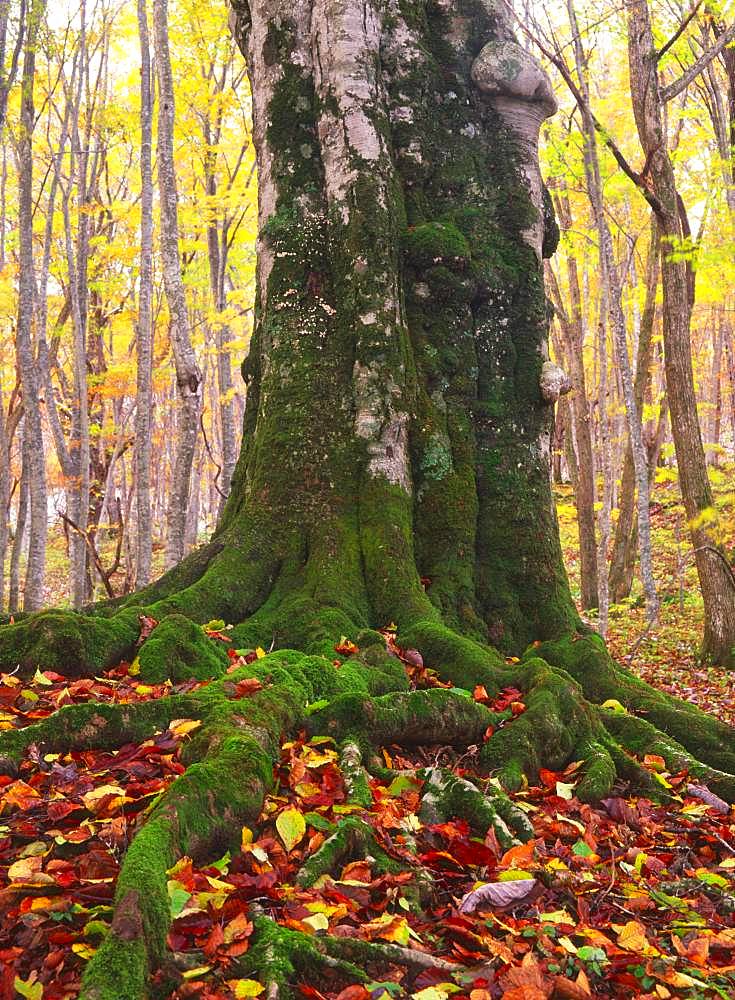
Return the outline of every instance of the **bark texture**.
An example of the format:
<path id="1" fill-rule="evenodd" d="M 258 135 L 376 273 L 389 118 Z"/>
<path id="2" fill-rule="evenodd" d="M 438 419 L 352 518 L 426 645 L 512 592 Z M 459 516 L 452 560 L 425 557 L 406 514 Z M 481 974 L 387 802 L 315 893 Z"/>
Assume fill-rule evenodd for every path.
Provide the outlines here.
<path id="1" fill-rule="evenodd" d="M 33 340 L 33 321 L 35 278 L 33 236 L 33 134 L 35 126 L 34 87 L 35 62 L 40 26 L 46 7 L 45 0 L 32 0 L 27 10 L 22 80 L 20 133 L 17 145 L 19 234 L 18 319 L 16 338 L 18 364 L 22 388 L 25 426 L 24 437 L 28 444 L 27 457 L 28 462 L 30 522 L 28 553 L 24 593 L 24 609 L 33 611 L 42 607 L 44 598 L 43 590 L 48 519 L 46 477 L 40 404 L 40 389 Z"/>
<path id="2" fill-rule="evenodd" d="M 159 99 L 157 163 L 161 218 L 161 253 L 164 281 L 170 316 L 170 337 L 175 366 L 178 400 L 175 459 L 167 508 L 165 562 L 168 569 L 178 562 L 185 552 L 185 526 L 189 500 L 192 469 L 198 434 L 202 397 L 202 377 L 191 341 L 188 314 L 180 260 L 178 213 L 178 195 L 174 155 L 174 134 L 175 102 L 168 33 L 168 0 L 157 0 L 153 5 L 153 26 Z"/>
<path id="3" fill-rule="evenodd" d="M 137 351 L 137 371 L 135 437 L 136 541 L 136 581 L 139 588 L 150 583 L 152 558 L 151 465 L 152 450 L 151 431 L 152 424 L 153 314 L 153 170 L 152 155 L 153 133 L 153 82 L 147 0 L 137 0 L 138 31 L 141 54 L 141 137 L 140 160 L 141 182 L 141 241 L 138 325 L 136 341 Z"/>

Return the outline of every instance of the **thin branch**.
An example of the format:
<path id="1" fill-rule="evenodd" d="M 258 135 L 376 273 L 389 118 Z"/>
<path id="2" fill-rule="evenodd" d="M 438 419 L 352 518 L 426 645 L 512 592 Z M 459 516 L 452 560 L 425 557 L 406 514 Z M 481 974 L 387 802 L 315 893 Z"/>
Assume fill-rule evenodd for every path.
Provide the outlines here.
<path id="1" fill-rule="evenodd" d="M 716 43 L 703 53 L 700 57 L 678 80 L 661 90 L 661 96 L 664 102 L 669 102 L 685 90 L 707 67 L 725 48 L 729 43 L 735 40 L 735 21 L 718 39 Z"/>
<path id="2" fill-rule="evenodd" d="M 659 218 L 663 217 L 663 207 L 646 181 L 646 167 L 642 173 L 638 173 L 627 160 L 608 131 L 597 118 L 582 94 L 563 58 L 549 49 L 518 17 L 506 1 L 505 5 L 516 21 L 524 34 L 557 69 L 568 87 L 583 114 L 588 116 L 600 138 L 610 151 L 620 168 L 636 186 Z"/>
<path id="3" fill-rule="evenodd" d="M 702 5 L 703 0 L 698 1 L 687 17 L 682 22 L 677 30 L 665 45 L 658 51 L 656 58 L 659 63 L 665 55 L 682 36 Z"/>

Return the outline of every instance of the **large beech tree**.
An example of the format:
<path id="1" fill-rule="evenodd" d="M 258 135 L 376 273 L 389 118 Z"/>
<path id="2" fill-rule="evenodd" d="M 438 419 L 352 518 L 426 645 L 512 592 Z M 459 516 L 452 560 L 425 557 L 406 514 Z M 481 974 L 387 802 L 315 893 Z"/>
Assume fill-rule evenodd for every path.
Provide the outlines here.
<path id="1" fill-rule="evenodd" d="M 537 163 L 539 124 L 556 109 L 549 82 L 537 63 L 516 43 L 500 10 L 490 2 L 427 0 L 236 0 L 232 24 L 250 71 L 260 191 L 257 325 L 243 374 L 249 387 L 244 444 L 223 518 L 211 542 L 133 598 L 89 609 L 85 616 L 51 610 L 0 629 L 0 666 L 90 674 L 135 655 L 143 681 L 209 679 L 206 686 L 140 705 L 73 705 L 27 728 L 0 733 L 3 767 L 12 772 L 30 743 L 60 748 L 112 747 L 148 736 L 176 717 L 203 720 L 185 751 L 188 770 L 169 787 L 136 833 L 122 865 L 111 931 L 86 968 L 83 1000 L 144 997 L 150 973 L 165 957 L 169 910 L 165 872 L 183 854 L 204 858 L 238 842 L 242 823 L 256 823 L 282 734 L 304 728 L 336 738 L 351 801 L 365 805 L 376 748 L 390 742 L 482 745 L 478 760 L 511 791 L 546 767 L 582 760 L 577 795 L 588 800 L 608 794 L 616 780 L 649 795 L 666 794 L 635 759 L 644 752 L 660 753 L 674 772 L 683 768 L 720 795 L 735 801 L 735 742 L 731 728 L 649 687 L 611 662 L 600 639 L 583 629 L 570 599 L 548 479 L 553 402 L 570 382 L 548 359 L 542 257 L 555 249 L 556 229 Z M 414 650 L 458 689 L 519 687 L 527 711 L 481 742 L 495 715 L 455 690 L 410 690 L 405 673 L 376 628 L 396 623 L 399 644 Z M 339 947 L 329 936 L 311 944 L 258 918 L 251 958 L 275 997 L 297 963 Z M 438 814 L 469 808 L 506 843 L 529 836 L 528 824 L 503 793 L 490 800 L 470 786 L 459 797 L 450 778 L 435 775 L 427 787 Z M 199 625 L 217 617 L 230 623 L 234 648 L 268 648 L 268 655 L 229 674 L 223 645 L 208 638 Z M 350 835 L 330 840 L 302 878 L 308 881 L 344 858 L 344 849 L 371 849 L 350 819 Z M 344 634 L 360 648 L 337 668 L 335 645 Z M 238 697 L 238 681 L 255 676 L 264 686 L 249 698 Z"/>

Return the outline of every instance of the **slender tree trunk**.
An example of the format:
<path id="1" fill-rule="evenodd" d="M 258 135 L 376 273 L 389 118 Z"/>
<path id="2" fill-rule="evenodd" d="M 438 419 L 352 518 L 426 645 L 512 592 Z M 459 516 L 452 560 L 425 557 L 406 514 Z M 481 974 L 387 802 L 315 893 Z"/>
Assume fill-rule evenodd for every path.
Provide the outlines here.
<path id="1" fill-rule="evenodd" d="M 735 339 L 733 335 L 732 327 L 728 324 L 724 333 L 727 356 L 727 364 L 730 400 L 730 418 L 733 447 L 733 456 L 735 460 Z"/>
<path id="2" fill-rule="evenodd" d="M 10 452 L 5 415 L 2 385 L 0 381 L 0 613 L 4 610 L 5 602 L 6 561 L 9 537 L 9 524 L 11 481 Z"/>
<path id="3" fill-rule="evenodd" d="M 718 468 L 720 461 L 720 442 L 722 419 L 722 368 L 724 332 L 722 316 L 718 311 L 713 314 L 712 320 L 715 325 L 711 377 L 710 384 L 710 403 L 712 410 L 710 424 L 710 442 L 711 450 L 708 456 L 709 464 Z"/>
<path id="4" fill-rule="evenodd" d="M 169 495 L 166 523 L 167 531 L 165 561 L 167 568 L 175 564 L 184 556 L 185 528 L 193 461 L 198 433 L 202 394 L 202 377 L 191 342 L 185 292 L 182 277 L 179 247 L 178 198 L 174 156 L 174 128 L 175 112 L 173 80 L 169 48 L 168 27 L 168 0 L 156 0 L 153 6 L 153 20 L 159 105 L 157 163 L 161 211 L 161 252 L 164 280 L 170 315 L 170 336 L 174 359 L 179 400 L 176 436 L 176 456 Z"/>
<path id="5" fill-rule="evenodd" d="M 11 552 L 9 572 L 9 596 L 8 605 L 10 612 L 19 611 L 20 605 L 21 560 L 27 533 L 30 486 L 29 459 L 24 426 L 23 426 L 21 452 L 21 472 L 18 495 L 15 530 Z"/>
<path id="6" fill-rule="evenodd" d="M 136 346 L 137 350 L 137 376 L 135 436 L 136 556 L 136 583 L 142 588 L 151 580 L 152 545 L 151 476 L 153 395 L 152 390 L 153 348 L 153 171 L 152 163 L 153 123 L 153 82 L 150 49 L 147 0 L 137 0 L 137 11 L 141 58 L 141 141 L 140 154 L 141 186 L 141 240 L 139 306 Z"/>
<path id="7" fill-rule="evenodd" d="M 632 448 L 628 438 L 625 454 L 621 479 L 619 510 L 610 564 L 609 583 L 612 600 L 619 603 L 630 595 L 633 579 L 637 538 L 637 526 L 634 521 L 636 482 Z M 655 217 L 652 221 L 646 276 L 646 296 L 639 332 L 634 391 L 637 413 L 642 415 L 647 387 L 650 383 L 650 371 L 653 355 L 653 337 L 656 313 L 656 296 L 660 272 L 660 244 Z M 649 469 L 649 484 L 651 480 L 650 465 L 647 461 Z"/>
<path id="8" fill-rule="evenodd" d="M 597 549 L 595 522 L 595 465 L 592 445 L 591 422 L 584 364 L 584 319 L 577 261 L 570 252 L 567 256 L 567 276 L 570 300 L 569 311 L 565 310 L 558 284 L 550 267 L 547 272 L 554 302 L 566 343 L 569 370 L 573 386 L 570 406 L 574 420 L 577 464 L 575 472 L 575 499 L 577 511 L 580 553 L 581 607 L 586 610 L 599 607 Z M 568 201 L 564 194 L 558 200 L 560 221 L 563 228 L 568 228 L 571 224 Z"/>
<path id="9" fill-rule="evenodd" d="M 662 265 L 665 366 L 672 426 L 681 490 L 689 524 L 705 611 L 705 627 L 701 654 L 706 660 L 723 665 L 735 665 L 735 579 L 727 558 L 707 529 L 705 512 L 714 505 L 696 406 L 690 342 L 691 289 L 686 264 L 675 259 L 670 251 L 683 236 L 680 201 L 663 123 L 664 108 L 659 83 L 648 0 L 631 0 L 628 6 L 628 26 L 631 91 L 636 122 L 658 208 L 658 216 L 664 248 Z"/>
<path id="10" fill-rule="evenodd" d="M 16 338 L 18 363 L 21 378 L 25 419 L 25 438 L 28 443 L 28 479 L 33 485 L 30 495 L 30 532 L 24 594 L 24 609 L 37 610 L 44 604 L 44 583 L 48 522 L 46 473 L 40 403 L 40 386 L 32 336 L 35 287 L 33 232 L 33 133 L 35 125 L 34 91 L 35 59 L 40 27 L 46 8 L 45 0 L 32 0 L 28 11 L 22 80 L 20 136 L 18 142 L 18 219 L 19 241 L 18 318 Z"/>
<path id="11" fill-rule="evenodd" d="M 637 491 L 638 532 L 641 572 L 649 623 L 655 621 L 658 615 L 659 602 L 653 575 L 649 499 L 648 470 L 643 442 L 640 409 L 636 404 L 633 378 L 628 350 L 626 325 L 622 305 L 621 279 L 616 265 L 611 233 L 604 210 L 603 193 L 597 146 L 597 135 L 591 111 L 586 65 L 573 0 L 566 0 L 573 36 L 576 66 L 585 105 L 581 110 L 584 126 L 585 148 L 585 170 L 588 192 L 598 235 L 601 275 L 607 291 L 606 297 L 610 314 L 610 319 L 632 453 Z"/>
<path id="12" fill-rule="evenodd" d="M 600 308 L 600 315 L 598 325 L 598 342 L 597 346 L 599 370 L 598 405 L 599 415 L 600 453 L 600 470 L 603 484 L 601 502 L 598 518 L 598 582 L 599 604 L 599 631 L 603 637 L 607 634 L 609 619 L 609 594 L 607 564 L 611 525 L 612 493 L 612 469 L 609 414 L 608 409 L 609 379 L 606 317 L 608 308 L 603 286 Z"/>

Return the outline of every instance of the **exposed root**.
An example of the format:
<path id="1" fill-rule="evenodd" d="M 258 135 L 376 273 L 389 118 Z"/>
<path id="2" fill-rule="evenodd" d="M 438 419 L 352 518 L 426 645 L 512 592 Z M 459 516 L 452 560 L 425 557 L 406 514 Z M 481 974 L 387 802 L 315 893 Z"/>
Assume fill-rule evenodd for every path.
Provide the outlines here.
<path id="1" fill-rule="evenodd" d="M 370 788 L 368 774 L 363 764 L 363 754 L 358 744 L 352 740 L 347 740 L 341 745 L 340 756 L 340 768 L 347 792 L 347 802 L 366 808 L 372 804 L 372 793 Z"/>
<path id="2" fill-rule="evenodd" d="M 290 997 L 300 975 L 308 975 L 311 979 L 320 967 L 341 974 L 347 981 L 362 983 L 369 981 L 369 975 L 356 964 L 330 953 L 325 945 L 326 939 L 314 937 L 301 932 L 282 927 L 265 915 L 259 907 L 255 906 L 251 908 L 254 926 L 253 945 L 239 963 L 241 975 L 254 975 L 265 984 L 267 1000 L 286 1000 Z"/>
<path id="3" fill-rule="evenodd" d="M 19 622 L 0 628 L 0 670 L 9 671 L 19 668 L 22 676 L 32 674 L 37 667 L 53 669 L 70 677 L 92 676 L 130 657 L 140 632 L 139 617 L 141 608 L 130 608 L 109 619 L 77 614 L 66 611 L 48 611 L 23 617 Z"/>
<path id="4" fill-rule="evenodd" d="M 450 974 L 457 971 L 457 965 L 448 961 L 415 949 L 394 944 L 379 942 L 368 942 L 355 938 L 340 938 L 328 936 L 323 939 L 323 946 L 329 954 L 357 963 L 362 967 L 373 965 L 382 966 L 399 965 L 417 972 L 430 969 L 434 969 Z"/>
<path id="5" fill-rule="evenodd" d="M 338 739 L 353 735 L 367 735 L 370 741 L 377 746 L 398 743 L 404 746 L 414 746 L 432 742 L 463 747 L 481 742 L 485 732 L 496 717 L 483 706 L 463 696 L 444 689 L 430 689 L 411 692 L 400 692 L 371 699 L 353 695 L 346 695 L 336 698 L 325 708 L 310 718 L 309 728 L 312 733 L 325 733 Z"/>
<path id="6" fill-rule="evenodd" d="M 455 776 L 452 772 L 438 768 L 432 768 L 426 772 L 420 817 L 425 824 L 439 823 L 455 817 L 465 819 L 474 833 L 484 838 L 492 828 L 501 847 L 505 850 L 531 839 L 534 835 L 533 828 L 523 811 L 516 807 L 506 795 L 495 788 L 491 794 L 481 792 L 469 781 Z"/>
<path id="7" fill-rule="evenodd" d="M 214 712 L 205 737 L 209 749 L 201 762 L 195 763 L 169 787 L 133 841 L 125 857 L 116 888 L 114 917 L 111 930 L 85 970 L 80 997 L 84 1000 L 115 1000 L 143 997 L 150 972 L 159 965 L 164 954 L 170 918 L 166 871 L 182 856 L 205 857 L 218 850 L 238 846 L 242 823 L 253 822 L 261 811 L 263 800 L 272 783 L 282 730 L 292 728 L 298 720 L 296 709 L 287 691 L 275 689 L 258 692 L 251 698 L 252 714 L 260 723 L 237 726 L 233 719 L 228 723 Z M 273 714 L 270 707 L 274 693 L 280 695 L 280 704 L 293 707 Z M 127 993 L 120 993 L 120 962 L 124 962 Z"/>
<path id="8" fill-rule="evenodd" d="M 451 975 L 458 967 L 451 962 L 411 948 L 383 942 L 372 942 L 354 938 L 339 938 L 327 935 L 317 937 L 282 927 L 263 914 L 259 907 L 251 907 L 254 926 L 254 944 L 239 964 L 241 974 L 257 976 L 266 986 L 266 995 L 272 1000 L 288 1000 L 300 977 L 308 976 L 312 983 L 315 972 L 321 967 L 343 977 L 349 982 L 364 983 L 371 979 L 367 969 L 378 969 L 399 965 L 415 973 L 432 969 Z"/>
<path id="9" fill-rule="evenodd" d="M 356 817 L 348 817 L 340 822 L 335 832 L 328 837 L 321 846 L 305 863 L 298 875 L 298 883 L 304 886 L 312 886 L 321 876 L 335 873 L 346 861 L 354 859 L 369 859 L 379 874 L 398 871 L 401 867 L 390 858 L 380 846 L 372 829 L 367 822 Z"/>

